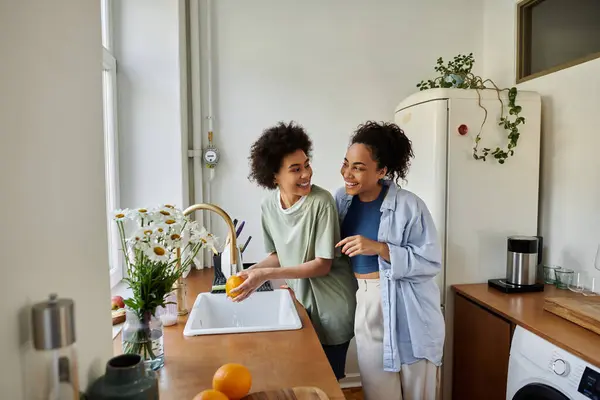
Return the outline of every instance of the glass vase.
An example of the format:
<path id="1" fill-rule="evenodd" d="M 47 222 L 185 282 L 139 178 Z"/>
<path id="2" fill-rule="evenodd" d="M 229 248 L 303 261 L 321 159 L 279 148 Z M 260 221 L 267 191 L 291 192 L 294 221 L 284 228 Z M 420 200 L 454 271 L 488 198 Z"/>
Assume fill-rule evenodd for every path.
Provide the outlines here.
<path id="1" fill-rule="evenodd" d="M 161 369 L 164 365 L 163 329 L 163 325 L 161 321 L 155 314 L 148 311 L 142 312 L 138 312 L 126 307 L 126 320 L 122 329 L 122 348 L 124 354 L 136 354 L 140 356 L 147 368 L 155 371 Z"/>

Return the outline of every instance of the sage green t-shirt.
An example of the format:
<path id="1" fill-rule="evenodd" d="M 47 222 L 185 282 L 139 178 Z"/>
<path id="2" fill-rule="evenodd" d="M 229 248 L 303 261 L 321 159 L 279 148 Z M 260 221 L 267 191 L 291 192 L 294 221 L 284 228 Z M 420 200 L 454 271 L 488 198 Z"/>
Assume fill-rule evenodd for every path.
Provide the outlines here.
<path id="1" fill-rule="evenodd" d="M 310 194 L 285 211 L 281 206 L 279 191 L 274 191 L 262 204 L 262 225 L 266 251 L 270 253 L 277 253 L 281 267 L 295 266 L 318 258 L 333 259 L 331 270 L 327 275 L 320 277 L 287 280 L 288 285 L 294 292 L 297 299 L 307 310 L 321 343 L 325 345 L 337 345 L 351 340 L 354 335 L 355 294 L 357 287 L 349 259 L 341 254 L 340 249 L 335 249 L 335 245 L 340 239 L 339 219 L 334 199 L 329 192 L 313 184 Z"/>

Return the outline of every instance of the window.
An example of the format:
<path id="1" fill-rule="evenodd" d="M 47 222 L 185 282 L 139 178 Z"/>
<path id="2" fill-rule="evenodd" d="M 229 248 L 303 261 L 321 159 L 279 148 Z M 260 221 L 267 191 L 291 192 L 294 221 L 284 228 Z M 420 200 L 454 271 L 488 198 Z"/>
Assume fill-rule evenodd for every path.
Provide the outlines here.
<path id="1" fill-rule="evenodd" d="M 537 77 L 585 62 L 600 56 L 600 0 L 524 0 L 518 6 L 518 44 L 517 69 L 519 82 Z"/>
<path id="2" fill-rule="evenodd" d="M 123 262 L 118 232 L 116 225 L 111 217 L 113 210 L 120 208 L 119 191 L 118 147 L 117 98 L 116 60 L 113 54 L 111 14 L 111 0 L 101 0 L 102 35 L 103 57 L 103 72 L 102 76 L 103 86 L 103 96 L 105 160 L 106 194 L 109 254 L 110 281 L 112 288 L 123 279 Z"/>

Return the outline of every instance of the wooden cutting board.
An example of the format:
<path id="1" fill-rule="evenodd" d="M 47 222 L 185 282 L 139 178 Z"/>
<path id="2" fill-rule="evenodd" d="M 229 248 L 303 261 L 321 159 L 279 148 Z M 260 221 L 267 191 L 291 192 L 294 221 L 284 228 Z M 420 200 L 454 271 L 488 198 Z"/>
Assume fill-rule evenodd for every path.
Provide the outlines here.
<path id="1" fill-rule="evenodd" d="M 297 387 L 293 388 L 284 389 L 252 393 L 242 399 L 243 400 L 329 400 L 329 398 L 322 390 L 315 387 Z"/>
<path id="2" fill-rule="evenodd" d="M 600 335 L 600 296 L 591 296 L 589 297 L 582 296 L 578 297 L 545 298 L 544 309 L 548 311 L 596 333 Z"/>

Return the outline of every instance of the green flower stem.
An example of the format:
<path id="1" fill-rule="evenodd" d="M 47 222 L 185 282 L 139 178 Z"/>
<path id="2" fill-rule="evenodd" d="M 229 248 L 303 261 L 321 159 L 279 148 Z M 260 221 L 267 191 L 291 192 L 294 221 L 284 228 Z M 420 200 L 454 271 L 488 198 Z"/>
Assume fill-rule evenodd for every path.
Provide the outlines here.
<path id="1" fill-rule="evenodd" d="M 142 318 L 138 318 L 141 327 L 134 334 L 132 340 L 124 341 L 124 353 L 129 354 L 138 354 L 145 360 L 153 360 L 157 357 L 152 348 L 152 331 L 150 325 L 152 314 L 147 311 L 142 313 Z"/>
<path id="2" fill-rule="evenodd" d="M 117 221 L 117 225 L 119 232 L 120 239 L 121 241 L 122 249 L 127 266 L 128 270 L 130 267 L 129 256 L 128 258 L 126 243 L 124 228 L 124 225 L 122 221 Z"/>
<path id="3" fill-rule="evenodd" d="M 192 249 L 193 255 L 187 259 L 183 265 L 182 266 L 182 271 L 185 271 L 190 264 L 191 266 L 191 264 L 201 248 L 204 247 L 200 244 L 199 244 L 194 248 Z"/>

